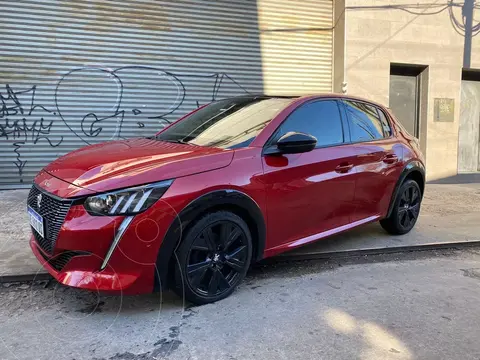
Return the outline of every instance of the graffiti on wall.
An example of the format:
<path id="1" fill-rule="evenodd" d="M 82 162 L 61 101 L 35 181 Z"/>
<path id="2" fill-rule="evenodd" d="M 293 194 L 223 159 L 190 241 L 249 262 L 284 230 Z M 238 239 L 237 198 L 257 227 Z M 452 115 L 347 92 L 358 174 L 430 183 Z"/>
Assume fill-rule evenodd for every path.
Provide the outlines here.
<path id="1" fill-rule="evenodd" d="M 14 164 L 18 171 L 19 181 L 24 182 L 24 168 L 28 161 L 23 149 L 34 151 L 36 144 L 58 149 L 62 153 L 62 146 L 68 133 L 72 134 L 85 145 L 107 140 L 123 139 L 127 136 L 148 136 L 185 113 L 205 103 L 224 97 L 221 90 L 227 90 L 229 95 L 233 93 L 238 94 L 249 92 L 227 73 L 197 74 L 176 74 L 156 67 L 140 66 L 127 66 L 114 69 L 91 67 L 75 68 L 63 75 L 54 85 L 54 89 L 41 94 L 42 86 L 32 85 L 27 89 L 17 88 L 11 84 L 5 84 L 0 90 L 0 142 L 8 142 L 15 156 Z"/>
<path id="2" fill-rule="evenodd" d="M 57 140 L 53 140 L 50 136 L 53 123 L 53 120 L 45 120 L 46 115 L 56 115 L 56 113 L 47 109 L 43 106 L 36 103 L 36 85 L 26 90 L 17 91 L 7 83 L 0 93 L 0 140 L 12 141 L 12 149 L 15 154 L 15 161 L 13 162 L 17 169 L 21 180 L 26 161 L 21 158 L 21 150 L 22 146 L 29 142 L 34 145 L 41 141 L 47 142 L 50 147 L 57 147 L 62 143 L 63 137 Z"/>

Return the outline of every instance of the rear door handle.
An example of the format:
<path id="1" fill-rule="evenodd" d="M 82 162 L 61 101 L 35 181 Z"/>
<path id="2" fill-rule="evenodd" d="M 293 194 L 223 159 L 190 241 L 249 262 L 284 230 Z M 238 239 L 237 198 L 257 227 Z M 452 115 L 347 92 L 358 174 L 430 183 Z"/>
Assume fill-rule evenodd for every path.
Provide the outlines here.
<path id="1" fill-rule="evenodd" d="M 349 163 L 342 163 L 336 167 L 335 170 L 338 173 L 346 173 L 350 171 L 353 167 L 353 164 Z"/>
<path id="2" fill-rule="evenodd" d="M 398 159 L 397 155 L 393 154 L 388 154 L 383 158 L 383 162 L 387 164 L 393 164 L 397 162 L 398 160 Z"/>

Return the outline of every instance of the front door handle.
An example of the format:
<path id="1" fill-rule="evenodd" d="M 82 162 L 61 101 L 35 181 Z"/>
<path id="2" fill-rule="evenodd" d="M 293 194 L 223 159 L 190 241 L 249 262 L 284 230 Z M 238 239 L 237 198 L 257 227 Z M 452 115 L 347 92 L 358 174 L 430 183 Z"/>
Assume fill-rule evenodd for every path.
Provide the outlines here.
<path id="1" fill-rule="evenodd" d="M 398 160 L 398 159 L 397 155 L 393 154 L 387 154 L 383 159 L 382 161 L 387 164 L 393 164 L 397 162 Z"/>
<path id="2" fill-rule="evenodd" d="M 335 170 L 338 173 L 346 173 L 350 171 L 353 167 L 353 164 L 349 163 L 342 163 L 336 167 Z"/>

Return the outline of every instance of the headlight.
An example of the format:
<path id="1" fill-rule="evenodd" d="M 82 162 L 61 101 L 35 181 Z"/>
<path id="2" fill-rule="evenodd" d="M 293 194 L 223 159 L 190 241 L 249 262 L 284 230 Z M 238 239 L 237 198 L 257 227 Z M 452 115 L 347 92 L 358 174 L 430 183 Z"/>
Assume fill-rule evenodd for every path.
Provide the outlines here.
<path id="1" fill-rule="evenodd" d="M 89 197 L 85 200 L 84 205 L 85 208 L 90 215 L 98 216 L 111 215 L 133 215 L 146 210 L 158 200 L 164 194 L 174 180 L 168 180 L 160 182 L 138 187 L 131 188 L 103 194 Z"/>

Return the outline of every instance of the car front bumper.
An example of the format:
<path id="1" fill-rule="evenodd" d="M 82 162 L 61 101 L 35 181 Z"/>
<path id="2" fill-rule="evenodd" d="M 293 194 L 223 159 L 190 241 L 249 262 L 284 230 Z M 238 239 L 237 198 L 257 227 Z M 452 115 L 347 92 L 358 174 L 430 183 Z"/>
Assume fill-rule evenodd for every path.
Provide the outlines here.
<path id="1" fill-rule="evenodd" d="M 38 235 L 32 234 L 30 241 L 30 246 L 34 254 L 45 269 L 59 282 L 65 285 L 94 291 L 111 292 L 122 294 L 136 294 L 152 292 L 154 288 L 156 271 L 157 256 L 165 235 L 176 215 L 169 205 L 160 200 L 146 211 L 133 217 L 115 245 L 114 240 L 125 219 L 125 216 L 93 216 L 87 213 L 83 206 L 74 204 L 69 208 L 50 252 L 43 249 L 38 240 Z M 108 260 L 105 265 L 105 259 L 109 253 Z"/>
<path id="2" fill-rule="evenodd" d="M 63 269 L 59 270 L 53 267 L 52 263 L 55 259 L 55 256 L 48 258 L 40 248 L 32 235 L 30 242 L 30 246 L 34 254 L 45 269 L 60 283 L 68 286 L 80 288 L 93 291 L 134 294 L 148 292 L 151 290 L 151 285 L 146 284 L 142 285 L 140 279 L 140 274 L 134 274 L 130 271 L 127 273 L 121 273 L 117 272 L 110 267 L 100 272 L 96 270 L 97 266 L 97 262 L 94 255 L 77 255 L 68 262 Z"/>

